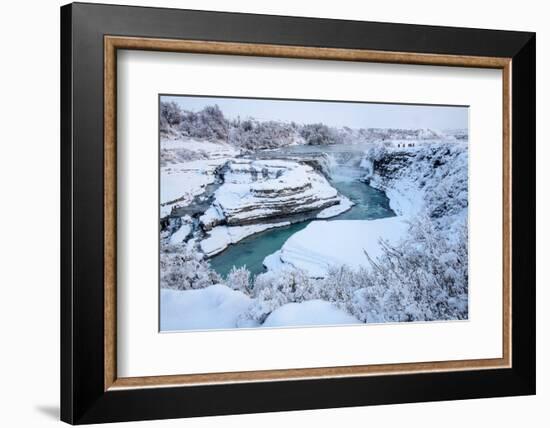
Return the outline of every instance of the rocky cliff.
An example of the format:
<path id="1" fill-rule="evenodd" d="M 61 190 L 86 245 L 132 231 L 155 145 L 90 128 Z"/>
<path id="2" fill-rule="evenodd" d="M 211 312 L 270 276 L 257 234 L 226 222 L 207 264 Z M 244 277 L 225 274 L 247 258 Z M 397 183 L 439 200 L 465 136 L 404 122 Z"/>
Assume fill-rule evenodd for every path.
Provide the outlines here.
<path id="1" fill-rule="evenodd" d="M 228 162 L 222 174 L 224 183 L 215 191 L 213 204 L 200 219 L 203 229 L 207 231 L 218 225 L 223 224 L 230 226 L 241 226 L 265 222 L 276 222 L 283 221 L 288 217 L 310 212 L 313 218 L 319 211 L 331 206 L 340 204 L 342 197 L 328 182 L 326 178 L 309 165 L 303 163 L 287 160 L 261 160 L 239 159 Z"/>
<path id="2" fill-rule="evenodd" d="M 364 179 L 373 187 L 385 191 L 390 200 L 390 206 L 398 214 L 408 216 L 424 214 L 438 222 L 443 219 L 466 216 L 468 205 L 468 147 L 466 143 L 458 142 L 442 142 L 408 149 L 378 148 L 367 152 L 363 162 L 366 172 Z"/>
<path id="3" fill-rule="evenodd" d="M 228 162 L 220 174 L 224 183 L 214 192 L 212 204 L 198 220 L 205 235 L 199 244 L 206 255 L 211 256 L 224 250 L 227 246 L 253 234 L 272 228 L 286 226 L 292 223 L 317 217 L 328 218 L 349 210 L 353 204 L 330 185 L 326 178 L 308 163 L 282 159 L 235 159 Z"/>

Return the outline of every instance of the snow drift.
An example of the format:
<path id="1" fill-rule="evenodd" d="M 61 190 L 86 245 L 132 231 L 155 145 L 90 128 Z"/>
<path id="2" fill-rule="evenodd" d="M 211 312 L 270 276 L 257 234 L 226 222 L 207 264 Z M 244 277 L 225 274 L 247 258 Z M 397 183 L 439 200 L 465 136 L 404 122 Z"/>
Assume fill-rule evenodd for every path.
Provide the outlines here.
<path id="1" fill-rule="evenodd" d="M 346 265 L 352 268 L 369 267 L 367 255 L 375 260 L 383 253 L 379 242 L 382 238 L 393 245 L 407 233 L 408 225 L 400 216 L 375 220 L 348 220 L 316 221 L 311 223 L 304 229 L 291 236 L 276 255 L 271 255 L 265 263 L 270 269 L 277 269 L 277 265 L 289 265 L 307 272 L 312 277 L 325 277 L 330 267 Z"/>

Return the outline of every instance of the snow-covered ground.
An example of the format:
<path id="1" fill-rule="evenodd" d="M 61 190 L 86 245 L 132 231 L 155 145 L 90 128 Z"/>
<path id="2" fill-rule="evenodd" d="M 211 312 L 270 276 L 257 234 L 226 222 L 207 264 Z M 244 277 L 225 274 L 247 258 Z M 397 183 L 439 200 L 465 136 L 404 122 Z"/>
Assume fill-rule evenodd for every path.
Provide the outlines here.
<path id="1" fill-rule="evenodd" d="M 276 309 L 270 314 L 262 325 L 262 327 L 280 327 L 322 325 L 326 326 L 344 324 L 356 324 L 361 322 L 344 311 L 337 308 L 329 302 L 318 300 L 311 300 L 299 303 L 289 303 Z"/>
<path id="2" fill-rule="evenodd" d="M 160 317 L 161 331 L 204 329 L 219 329 L 236 328 L 239 317 L 248 307 L 251 299 L 239 291 L 235 291 L 224 285 L 219 284 L 196 290 L 182 290 L 161 289 L 160 302 Z"/>
<path id="3" fill-rule="evenodd" d="M 221 141 L 216 141 L 200 140 L 189 138 L 163 138 L 161 141 L 161 150 L 176 151 L 183 149 L 207 156 L 211 159 L 221 158 L 225 159 L 235 157 L 241 152 L 231 145 Z"/>
<path id="4" fill-rule="evenodd" d="M 218 284 L 201 289 L 183 291 L 177 290 L 161 289 L 160 319 L 161 331 L 169 331 L 215 329 L 230 329 L 240 327 L 289 327 L 294 326 L 355 324 L 361 322 L 329 302 L 319 300 L 312 300 L 299 303 L 288 303 L 273 311 L 261 325 L 243 317 L 250 305 L 254 304 L 254 300 L 243 293 L 232 289 L 224 285 Z"/>
<path id="5" fill-rule="evenodd" d="M 329 268 L 344 265 L 354 268 L 363 267 L 368 268 L 370 264 L 366 255 L 375 260 L 381 255 L 380 238 L 392 244 L 396 242 L 406 234 L 408 226 L 401 216 L 375 220 L 348 220 L 316 221 L 312 222 L 304 229 L 291 236 L 279 251 L 264 260 L 264 265 L 272 270 L 287 265 L 303 270 L 311 277 L 319 278 L 326 276 Z"/>

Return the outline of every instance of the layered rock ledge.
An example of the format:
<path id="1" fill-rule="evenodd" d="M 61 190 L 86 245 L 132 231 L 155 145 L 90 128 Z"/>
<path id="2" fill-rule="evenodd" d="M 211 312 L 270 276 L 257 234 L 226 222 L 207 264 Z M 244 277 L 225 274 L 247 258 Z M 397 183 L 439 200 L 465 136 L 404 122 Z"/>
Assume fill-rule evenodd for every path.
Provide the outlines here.
<path id="1" fill-rule="evenodd" d="M 228 162 L 223 173 L 223 183 L 215 192 L 213 204 L 200 219 L 203 229 L 207 231 L 220 224 L 231 226 L 240 226 L 254 224 L 261 222 L 271 222 L 283 220 L 287 217 L 306 212 L 316 212 L 341 203 L 344 198 L 329 183 L 326 178 L 314 170 L 311 166 L 296 162 L 283 160 L 251 160 L 241 159 Z"/>
<path id="2" fill-rule="evenodd" d="M 258 231 L 312 218 L 320 215 L 324 218 L 337 215 L 351 208 L 353 204 L 330 185 L 326 178 L 310 165 L 294 161 L 273 159 L 269 160 L 236 159 L 228 162 L 221 173 L 223 184 L 215 191 L 212 204 L 200 219 L 201 228 L 207 233 L 200 245 L 207 255 L 217 254 L 230 244 Z M 223 236 L 229 237 L 226 241 Z"/>

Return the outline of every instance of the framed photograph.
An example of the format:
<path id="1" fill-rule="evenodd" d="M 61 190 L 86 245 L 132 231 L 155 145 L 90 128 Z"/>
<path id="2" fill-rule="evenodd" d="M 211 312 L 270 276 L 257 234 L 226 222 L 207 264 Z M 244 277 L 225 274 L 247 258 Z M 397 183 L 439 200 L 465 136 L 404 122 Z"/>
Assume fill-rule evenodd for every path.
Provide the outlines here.
<path id="1" fill-rule="evenodd" d="M 61 231 L 61 418 L 75 424 L 535 394 L 535 37 L 533 33 L 75 3 L 61 8 Z"/>

